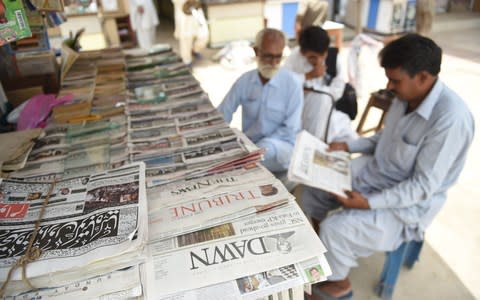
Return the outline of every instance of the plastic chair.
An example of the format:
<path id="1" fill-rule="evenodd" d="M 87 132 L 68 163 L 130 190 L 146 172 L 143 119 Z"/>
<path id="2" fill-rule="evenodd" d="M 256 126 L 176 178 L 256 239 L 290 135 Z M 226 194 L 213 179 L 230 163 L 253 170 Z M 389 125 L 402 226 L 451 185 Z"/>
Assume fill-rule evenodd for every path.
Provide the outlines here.
<path id="1" fill-rule="evenodd" d="M 400 247 L 393 251 L 386 253 L 386 257 L 379 283 L 375 286 L 375 292 L 381 299 L 388 300 L 392 299 L 393 292 L 402 266 L 403 265 L 410 269 L 411 269 L 419 257 L 420 252 L 423 245 L 423 241 L 411 241 L 409 242 L 404 242 Z"/>

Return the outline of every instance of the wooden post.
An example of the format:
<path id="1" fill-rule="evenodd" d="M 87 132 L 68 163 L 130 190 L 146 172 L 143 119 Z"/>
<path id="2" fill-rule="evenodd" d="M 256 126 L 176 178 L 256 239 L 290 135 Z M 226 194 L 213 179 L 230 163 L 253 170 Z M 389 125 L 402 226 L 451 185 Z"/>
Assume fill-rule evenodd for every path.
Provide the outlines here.
<path id="1" fill-rule="evenodd" d="M 0 106 L 1 114 L 4 115 L 2 114 L 6 113 L 6 104 L 8 100 L 7 100 L 2 84 L 0 80 Z"/>
<path id="2" fill-rule="evenodd" d="M 356 34 L 360 34 L 362 31 L 362 1 L 364 0 L 356 0 L 356 23 L 355 30 Z"/>

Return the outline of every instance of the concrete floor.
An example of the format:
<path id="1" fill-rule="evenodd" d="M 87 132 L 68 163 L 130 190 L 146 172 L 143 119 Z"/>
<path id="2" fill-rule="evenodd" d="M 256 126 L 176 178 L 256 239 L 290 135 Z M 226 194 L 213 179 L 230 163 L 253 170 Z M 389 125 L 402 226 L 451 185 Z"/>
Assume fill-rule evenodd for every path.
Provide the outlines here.
<path id="1" fill-rule="evenodd" d="M 419 261 L 412 270 L 402 270 L 393 299 L 480 299 L 480 276 L 477 272 L 480 268 L 480 226 L 478 221 L 480 217 L 480 188 L 478 172 L 480 168 L 480 160 L 475 154 L 480 153 L 480 136 L 476 135 L 464 170 L 458 182 L 449 192 L 449 198 L 445 206 L 427 231 L 426 242 Z M 476 120 L 480 120 L 480 102 L 477 97 L 480 93 L 480 13 L 448 13 L 435 16 L 432 37 L 444 50 L 444 58 L 440 78 L 463 97 L 469 106 Z M 230 68 L 215 62 L 210 59 L 219 49 L 207 49 L 202 52 L 204 58 L 195 62 L 193 72 L 215 105 L 219 104 L 232 84 L 241 73 L 254 67 L 250 64 Z M 355 293 L 355 299 L 378 299 L 373 292 L 373 288 L 380 275 L 383 264 L 384 254 L 380 253 L 371 257 L 360 260 L 359 267 L 352 270 L 351 275 Z M 374 54 L 367 51 L 363 58 L 365 65 L 365 91 L 359 100 L 360 113 L 366 103 L 369 93 L 385 86 L 385 78 Z M 168 20 L 162 20 L 158 30 L 158 41 L 172 44 L 174 49 L 178 49 L 178 43 L 172 38 L 173 26 Z M 348 40 L 353 36 L 353 30 L 346 28 L 345 33 L 345 45 L 339 57 L 346 63 L 350 44 Z M 240 126 L 240 114 L 238 111 L 231 124 L 236 127 Z"/>

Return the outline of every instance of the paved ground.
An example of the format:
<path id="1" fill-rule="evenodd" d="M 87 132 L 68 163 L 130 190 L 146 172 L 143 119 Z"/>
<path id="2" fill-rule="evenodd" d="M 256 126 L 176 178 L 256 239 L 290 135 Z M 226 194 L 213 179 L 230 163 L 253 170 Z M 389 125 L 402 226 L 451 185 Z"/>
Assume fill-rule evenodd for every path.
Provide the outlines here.
<path id="1" fill-rule="evenodd" d="M 477 132 L 465 169 L 457 185 L 450 190 L 448 202 L 427 231 L 427 239 L 419 261 L 411 271 L 403 270 L 395 291 L 395 299 L 480 299 L 480 277 L 478 273 L 480 266 L 480 226 L 478 221 L 480 217 L 480 188 L 478 172 L 480 168 L 480 160 L 476 154 L 480 152 L 480 138 Z M 477 99 L 480 94 L 480 14 L 466 13 L 438 15 L 435 20 L 432 37 L 444 50 L 444 60 L 442 66 L 441 78 L 464 98 L 474 115 L 478 125 L 480 118 L 480 103 Z M 210 59 L 219 49 L 207 49 L 202 53 L 204 58 L 194 64 L 194 74 L 201 83 L 204 90 L 208 92 L 213 103 L 218 105 L 236 78 L 245 71 L 254 67 L 251 63 L 233 68 L 214 62 Z M 355 293 L 355 299 L 377 299 L 373 294 L 372 290 L 379 277 L 383 263 L 384 254 L 379 254 L 361 260 L 358 268 L 352 270 L 352 277 Z M 365 104 L 368 93 L 384 87 L 386 81 L 383 72 L 378 66 L 375 54 L 365 50 L 361 57 L 365 76 L 364 80 L 365 92 L 359 103 L 361 112 Z M 158 34 L 158 42 L 170 42 L 176 50 L 178 45 L 172 37 L 173 27 L 168 21 L 162 21 Z M 346 63 L 349 49 L 348 39 L 339 57 Z M 232 123 L 236 127 L 240 126 L 239 112 Z M 351 30 L 346 30 L 346 40 L 353 35 Z"/>

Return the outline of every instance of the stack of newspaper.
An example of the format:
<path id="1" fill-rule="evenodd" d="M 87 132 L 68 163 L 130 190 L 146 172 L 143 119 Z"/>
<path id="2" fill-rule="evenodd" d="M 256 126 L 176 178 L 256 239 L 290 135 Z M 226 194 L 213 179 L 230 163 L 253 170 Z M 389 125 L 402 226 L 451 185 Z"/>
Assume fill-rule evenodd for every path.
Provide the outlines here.
<path id="1" fill-rule="evenodd" d="M 147 209 L 143 163 L 137 163 L 115 170 L 46 183 L 10 180 L 2 180 L 0 184 L 1 209 L 0 218 L 0 233 L 2 244 L 0 251 L 0 282 L 7 283 L 4 294 L 8 299 L 43 299 L 72 297 L 78 299 L 90 299 L 105 295 L 120 297 L 141 295 L 140 265 L 145 261 L 144 249 L 148 238 Z M 21 261 L 25 261 L 25 276 L 32 285 L 41 289 L 34 291 L 23 281 Z M 41 222 L 37 228 L 36 223 L 40 218 Z"/>
<path id="2" fill-rule="evenodd" d="M 34 129 L 0 134 L 0 139 L 2 142 L 0 148 L 0 171 L 12 171 L 22 169 L 25 165 L 31 151 L 35 144 L 35 140 L 44 135 L 43 130 L 36 128 L 38 129 Z"/>
<path id="3" fill-rule="evenodd" d="M 125 61 L 124 54 L 119 50 L 88 51 L 80 54 L 63 79 L 59 95 L 64 96 L 68 95 L 73 99 L 67 104 L 55 107 L 50 121 L 45 130 L 45 135 L 36 142 L 23 169 L 11 174 L 9 177 L 40 181 L 46 181 L 73 176 L 86 175 L 122 166 L 130 160 L 127 145 L 127 120 L 122 102 L 126 100 L 126 80 L 124 71 L 117 71 L 125 68 Z"/>
<path id="4" fill-rule="evenodd" d="M 129 148 L 132 161 L 145 161 L 147 169 L 146 178 L 149 187 L 181 179 L 186 176 L 198 176 L 219 164 L 243 157 L 250 154 L 246 146 L 224 121 L 222 116 L 215 109 L 197 81 L 192 77 L 184 64 L 180 62 L 180 58 L 170 50 L 158 53 L 142 54 L 133 53 L 127 54 L 127 74 L 129 90 L 127 97 L 126 113 L 128 117 Z"/>
<path id="5" fill-rule="evenodd" d="M 195 179 L 179 181 L 148 189 L 147 194 L 149 209 L 149 230 L 148 259 L 143 271 L 146 275 L 146 295 L 148 299 L 152 298 L 165 300 L 172 299 L 256 299 L 308 283 L 324 280 L 331 272 L 324 256 L 326 250 L 293 198 L 279 181 L 260 164 L 250 164 L 232 170 Z M 298 297 L 303 300 L 303 290 Z"/>
<path id="6" fill-rule="evenodd" d="M 289 192 L 274 176 L 257 162 L 263 153 L 242 134 L 229 128 L 198 85 L 171 51 L 154 54 L 130 54 L 127 58 L 128 93 L 126 111 L 128 116 L 129 146 L 133 161 L 145 161 L 147 168 L 146 172 L 149 226 L 148 260 L 143 267 L 145 294 L 147 299 L 256 299 L 308 283 L 324 280 L 331 272 L 324 256 L 326 250 Z M 303 291 L 296 297 L 303 300 Z"/>

